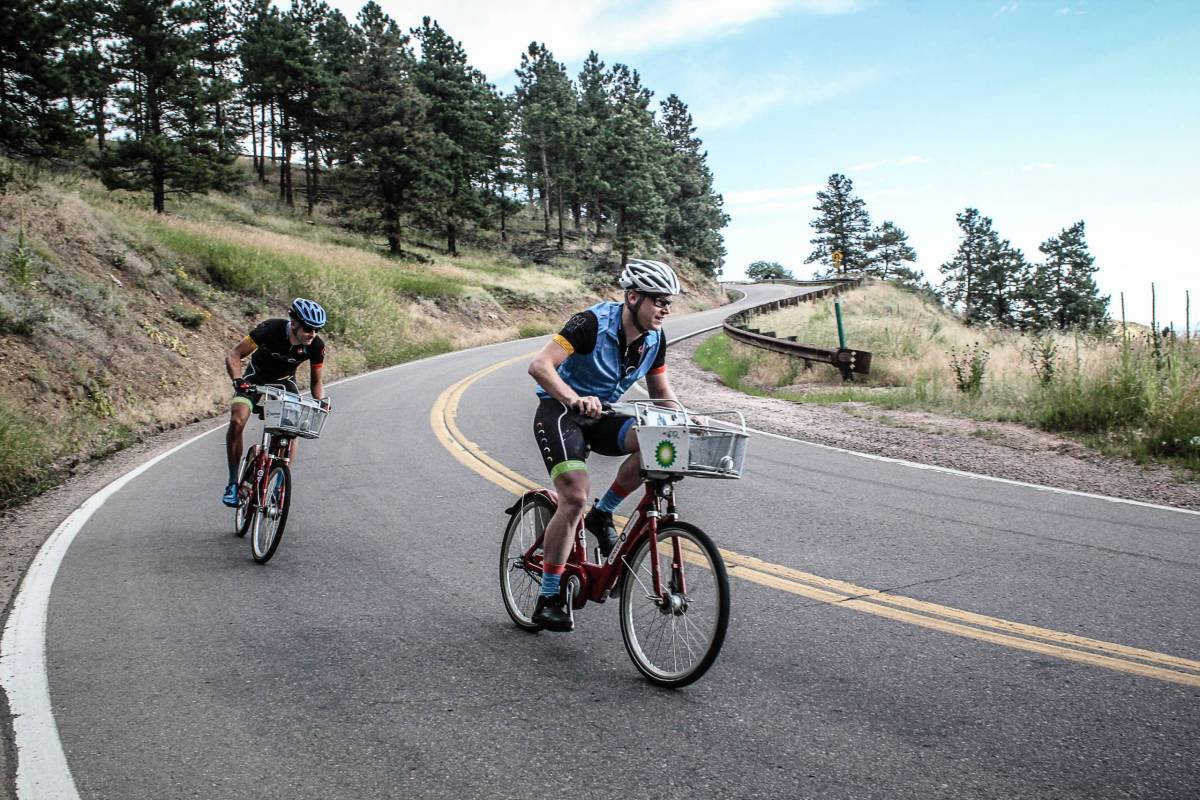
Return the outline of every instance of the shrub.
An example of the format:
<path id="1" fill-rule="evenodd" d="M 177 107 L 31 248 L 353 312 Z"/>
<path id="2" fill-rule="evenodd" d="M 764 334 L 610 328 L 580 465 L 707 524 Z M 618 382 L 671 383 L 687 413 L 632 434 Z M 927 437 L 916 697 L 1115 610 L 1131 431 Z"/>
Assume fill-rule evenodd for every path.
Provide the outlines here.
<path id="1" fill-rule="evenodd" d="M 952 347 L 949 352 L 951 369 L 954 373 L 956 386 L 960 392 L 976 397 L 980 394 L 989 354 L 978 341 L 972 345 L 964 347 L 961 351 Z"/>
<path id="2" fill-rule="evenodd" d="M 192 308 L 177 304 L 169 308 L 166 313 L 170 318 L 191 329 L 197 329 L 211 316 L 210 312 L 202 309 Z"/>

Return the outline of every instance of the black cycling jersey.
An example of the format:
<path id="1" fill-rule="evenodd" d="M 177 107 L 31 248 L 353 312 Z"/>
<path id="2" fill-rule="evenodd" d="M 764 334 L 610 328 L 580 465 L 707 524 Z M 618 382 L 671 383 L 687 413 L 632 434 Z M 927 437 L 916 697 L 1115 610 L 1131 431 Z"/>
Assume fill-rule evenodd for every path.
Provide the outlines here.
<path id="1" fill-rule="evenodd" d="M 250 356 L 250 364 L 244 376 L 250 382 L 255 384 L 274 383 L 293 378 L 299 365 L 307 360 L 314 366 L 323 364 L 325 353 L 325 344 L 319 335 L 308 345 L 292 345 L 288 336 L 288 319 L 270 319 L 259 324 L 247 335 L 257 347 Z"/>
<path id="2" fill-rule="evenodd" d="M 569 352 L 585 355 L 591 353 L 596 344 L 599 328 L 598 318 L 592 310 L 585 310 L 574 315 L 565 323 L 558 336 L 570 344 Z M 627 371 L 640 365 L 645 347 L 646 334 L 639 335 L 633 342 L 626 344 L 625 339 L 624 326 L 619 326 L 618 331 L 618 343 L 622 356 L 622 368 Z M 662 336 L 658 352 L 650 369 L 653 374 L 665 366 L 667 345 L 666 337 Z"/>

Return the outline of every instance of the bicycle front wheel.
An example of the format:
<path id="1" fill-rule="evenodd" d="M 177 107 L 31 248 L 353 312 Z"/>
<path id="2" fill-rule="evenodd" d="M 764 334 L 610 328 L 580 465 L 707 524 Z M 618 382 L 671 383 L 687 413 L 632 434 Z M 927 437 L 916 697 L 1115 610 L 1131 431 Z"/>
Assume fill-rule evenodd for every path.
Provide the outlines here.
<path id="1" fill-rule="evenodd" d="M 531 620 L 541 585 L 541 568 L 527 563 L 525 557 L 528 552 L 532 555 L 541 553 L 540 546 L 533 554 L 529 551 L 542 535 L 555 510 L 553 503 L 546 496 L 539 494 L 530 494 L 523 497 L 516 511 L 511 515 L 502 540 L 499 575 L 502 598 L 506 610 L 516 625 L 527 631 L 538 631 L 542 627 Z"/>
<path id="2" fill-rule="evenodd" d="M 235 510 L 235 521 L 234 532 L 237 537 L 243 537 L 249 529 L 256 509 L 255 484 L 255 466 L 258 450 L 258 445 L 253 445 L 245 451 L 238 473 L 239 477 L 238 488 L 238 504 Z"/>
<path id="3" fill-rule="evenodd" d="M 273 466 L 267 476 L 266 483 L 265 500 L 255 515 L 252 534 L 250 538 L 252 556 L 257 563 L 264 564 L 273 556 L 281 540 L 287 520 L 291 496 L 290 471 L 287 465 L 281 463 Z"/>
<path id="4" fill-rule="evenodd" d="M 676 522 L 659 528 L 657 536 L 658 565 L 662 592 L 657 594 L 654 588 L 649 536 L 640 543 L 627 561 L 620 596 L 620 621 L 624 642 L 634 664 L 647 679 L 656 684 L 673 688 L 685 686 L 700 678 L 714 663 L 724 640 L 730 612 L 729 586 L 725 565 L 717 548 L 704 532 L 692 525 Z M 678 569 L 673 565 L 676 551 L 681 557 Z"/>

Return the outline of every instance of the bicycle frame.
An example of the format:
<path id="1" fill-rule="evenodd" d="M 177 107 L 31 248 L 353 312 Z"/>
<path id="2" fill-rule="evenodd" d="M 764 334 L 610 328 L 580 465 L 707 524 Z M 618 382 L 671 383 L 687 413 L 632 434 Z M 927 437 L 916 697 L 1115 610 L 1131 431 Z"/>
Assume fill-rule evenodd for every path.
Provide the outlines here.
<path id="1" fill-rule="evenodd" d="M 603 604 L 617 587 L 628 565 L 627 559 L 645 538 L 649 536 L 652 588 L 655 598 L 664 597 L 661 572 L 659 568 L 658 531 L 660 520 L 669 523 L 678 519 L 672 480 L 645 479 L 643 496 L 619 535 L 617 544 L 605 560 L 598 562 L 588 560 L 585 530 L 581 520 L 577 528 L 574 541 L 562 579 L 566 586 L 572 578 L 578 581 L 579 587 L 573 598 L 572 607 L 579 610 L 589 601 Z M 541 534 L 523 555 L 524 564 L 540 573 L 543 566 L 542 549 L 544 534 Z M 680 592 L 686 592 L 682 552 L 678 539 L 673 542 L 672 571 Z M 529 493 L 547 496 L 557 507 L 557 494 L 551 490 L 542 489 Z M 523 496 L 509 511 L 514 513 L 527 495 Z M 665 499 L 665 513 L 661 508 Z"/>

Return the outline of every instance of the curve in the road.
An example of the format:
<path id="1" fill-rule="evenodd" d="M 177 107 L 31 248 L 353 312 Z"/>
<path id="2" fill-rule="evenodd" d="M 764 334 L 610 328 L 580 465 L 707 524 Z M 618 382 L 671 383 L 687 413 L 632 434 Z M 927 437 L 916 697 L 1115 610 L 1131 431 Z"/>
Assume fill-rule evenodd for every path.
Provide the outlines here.
<path id="1" fill-rule="evenodd" d="M 1016 649 L 1169 682 L 1200 688 L 1200 661 L 1194 660 L 1001 619 L 923 601 L 812 574 L 722 549 L 730 574 L 763 585 L 811 599 L 913 625 Z M 445 390 L 431 408 L 430 421 L 437 438 L 460 463 L 495 484 L 517 495 L 540 486 L 487 454 L 463 433 L 455 418 L 462 397 L 472 384 L 500 369 L 533 356 L 532 352 L 493 364 L 461 379 Z"/>

